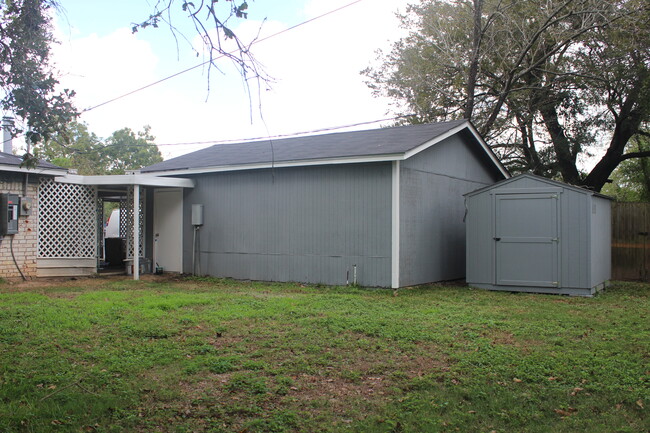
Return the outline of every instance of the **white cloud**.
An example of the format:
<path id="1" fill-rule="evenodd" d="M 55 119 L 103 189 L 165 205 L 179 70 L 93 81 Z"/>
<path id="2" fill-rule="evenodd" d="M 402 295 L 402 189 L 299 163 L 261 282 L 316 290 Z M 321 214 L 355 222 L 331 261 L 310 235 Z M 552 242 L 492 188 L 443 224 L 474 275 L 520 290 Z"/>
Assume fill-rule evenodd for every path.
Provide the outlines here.
<path id="1" fill-rule="evenodd" d="M 262 110 L 265 122 L 259 121 L 257 91 L 253 82 L 251 106 L 240 77 L 231 65 L 224 63 L 221 73 L 213 69 L 208 102 L 206 69 L 198 69 L 84 114 L 81 119 L 90 124 L 90 129 L 103 137 L 126 125 L 136 130 L 149 123 L 159 143 L 168 143 L 230 139 L 297 132 L 382 118 L 388 108 L 387 101 L 373 99 L 359 72 L 374 60 L 374 51 L 398 37 L 397 21 L 394 17 L 395 3 L 384 0 L 363 2 L 253 46 L 253 52 L 277 81 L 269 91 L 262 89 Z M 175 52 L 170 57 L 175 61 L 171 65 L 156 56 L 150 43 L 126 29 L 119 29 L 104 37 L 92 35 L 81 38 L 75 35 L 55 50 L 55 59 L 63 73 L 62 84 L 76 90 L 78 107 L 85 108 L 110 99 L 161 78 L 171 70 L 180 70 L 193 64 L 184 59 L 177 63 Z M 343 0 L 326 2 L 313 0 L 305 5 L 305 16 L 311 18 L 347 2 Z M 235 29 L 245 39 L 257 33 L 260 23 L 250 20 Z M 195 149 L 200 146 L 162 146 L 164 157 L 175 156 Z M 271 20 L 263 24 L 262 37 L 287 28 L 286 24 Z M 256 115 L 251 126 L 250 110 Z"/>

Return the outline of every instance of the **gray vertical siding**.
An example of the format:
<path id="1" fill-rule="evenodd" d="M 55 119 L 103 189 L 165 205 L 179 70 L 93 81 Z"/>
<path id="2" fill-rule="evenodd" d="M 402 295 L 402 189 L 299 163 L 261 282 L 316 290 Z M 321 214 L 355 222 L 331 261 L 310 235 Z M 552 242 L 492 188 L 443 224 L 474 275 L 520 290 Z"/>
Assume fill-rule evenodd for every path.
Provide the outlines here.
<path id="1" fill-rule="evenodd" d="M 416 155 L 402 162 L 400 176 L 400 287 L 430 282 L 463 278 L 465 274 L 465 226 L 463 219 L 465 210 L 463 194 L 494 183 L 499 178 L 490 164 L 486 164 L 484 156 L 477 152 L 471 144 L 459 136 L 455 135 Z"/>
<path id="2" fill-rule="evenodd" d="M 493 238 L 494 234 L 493 203 L 493 195 L 486 193 L 473 196 L 467 198 L 466 237 L 466 280 L 468 284 L 483 283 L 492 285 L 495 281 L 494 242 Z"/>
<path id="3" fill-rule="evenodd" d="M 277 281 L 293 281 L 339 285 L 345 284 L 348 270 L 351 280 L 353 265 L 357 265 L 357 283 L 367 286 L 390 286 L 391 222 L 391 163 L 375 163 L 239 171 L 201 175 L 196 177 L 196 188 L 185 191 L 184 206 L 184 221 L 190 221 L 191 204 L 204 204 L 204 226 L 200 229 L 201 270 L 203 274 L 241 279 Z M 192 228 L 187 222 L 184 226 L 184 272 L 192 272 Z"/>
<path id="4" fill-rule="evenodd" d="M 561 266 L 560 283 L 561 287 L 578 288 L 589 287 L 589 259 L 590 255 L 589 246 L 589 231 L 590 217 L 589 209 L 590 195 L 568 189 L 564 189 L 561 194 L 560 211 L 560 260 Z"/>
<path id="5" fill-rule="evenodd" d="M 602 197 L 593 196 L 591 210 L 591 260 L 590 287 L 595 287 L 605 282 L 611 278 L 611 201 Z"/>

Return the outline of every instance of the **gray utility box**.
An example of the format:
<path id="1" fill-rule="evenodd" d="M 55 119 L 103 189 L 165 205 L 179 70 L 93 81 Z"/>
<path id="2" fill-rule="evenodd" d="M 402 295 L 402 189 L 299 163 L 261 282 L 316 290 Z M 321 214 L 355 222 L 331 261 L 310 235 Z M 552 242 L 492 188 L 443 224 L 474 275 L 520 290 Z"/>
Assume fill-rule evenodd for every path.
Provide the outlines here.
<path id="1" fill-rule="evenodd" d="M 3 193 L 0 196 L 0 236 L 9 235 L 13 235 L 18 233 L 18 223 L 20 199 L 18 195 Z"/>
<path id="2" fill-rule="evenodd" d="M 591 296 L 607 284 L 611 273 L 611 198 L 587 190 L 530 174 L 523 174 L 464 195 L 467 207 L 466 226 L 466 281 L 471 286 L 483 289 Z"/>

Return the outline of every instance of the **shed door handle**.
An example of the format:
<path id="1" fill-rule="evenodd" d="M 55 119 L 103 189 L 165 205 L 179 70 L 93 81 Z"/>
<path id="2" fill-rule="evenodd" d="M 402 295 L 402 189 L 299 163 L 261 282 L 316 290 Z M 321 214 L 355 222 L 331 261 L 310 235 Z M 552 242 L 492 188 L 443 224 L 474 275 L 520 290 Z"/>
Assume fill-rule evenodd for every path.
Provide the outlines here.
<path id="1" fill-rule="evenodd" d="M 494 237 L 493 239 L 496 241 L 500 241 L 501 239 L 501 237 Z"/>

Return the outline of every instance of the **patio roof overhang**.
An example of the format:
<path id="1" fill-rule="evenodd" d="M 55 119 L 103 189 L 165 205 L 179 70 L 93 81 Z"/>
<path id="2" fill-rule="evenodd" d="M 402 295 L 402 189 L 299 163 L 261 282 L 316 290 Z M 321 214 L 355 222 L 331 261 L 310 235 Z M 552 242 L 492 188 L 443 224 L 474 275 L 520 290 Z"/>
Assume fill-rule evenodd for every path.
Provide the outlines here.
<path id="1" fill-rule="evenodd" d="M 164 177 L 156 175 L 135 173 L 136 174 L 86 176 L 70 174 L 55 177 L 55 182 L 94 186 L 142 186 L 193 188 L 196 183 L 191 179 L 184 178 Z"/>
<path id="2" fill-rule="evenodd" d="M 139 236 L 137 235 L 140 231 L 139 225 L 140 201 L 140 186 L 161 187 L 186 188 L 194 188 L 195 184 L 193 180 L 185 178 L 163 177 L 151 174 L 142 174 L 137 172 L 123 175 L 112 175 L 86 176 L 71 174 L 55 177 L 55 182 L 102 187 L 133 187 L 133 221 L 132 242 L 134 252 L 139 251 Z M 139 280 L 139 266 L 140 258 L 138 253 L 133 254 L 133 280 Z"/>

